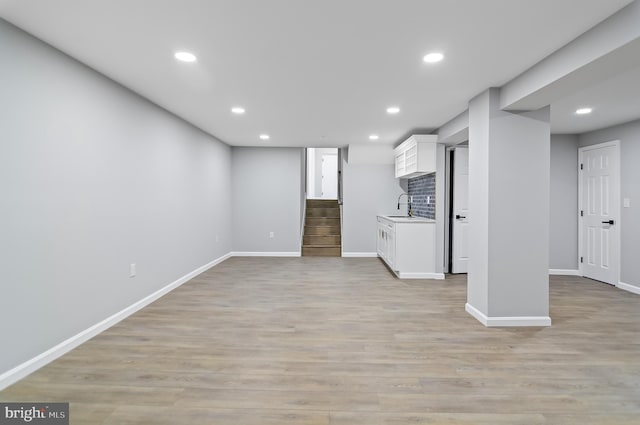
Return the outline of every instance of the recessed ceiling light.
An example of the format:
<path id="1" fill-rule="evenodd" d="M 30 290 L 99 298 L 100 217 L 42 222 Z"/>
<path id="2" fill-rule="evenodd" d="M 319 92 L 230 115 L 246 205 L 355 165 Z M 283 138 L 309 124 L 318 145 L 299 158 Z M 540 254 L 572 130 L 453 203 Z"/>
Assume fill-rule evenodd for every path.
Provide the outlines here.
<path id="1" fill-rule="evenodd" d="M 379 138 L 379 136 L 374 134 L 373 134 L 369 136 L 369 139 L 372 140 L 378 140 Z"/>
<path id="2" fill-rule="evenodd" d="M 266 134 L 262 134 L 258 137 L 262 140 L 269 140 L 270 138 L 270 136 Z"/>
<path id="3" fill-rule="evenodd" d="M 577 109 L 575 113 L 579 115 L 582 115 L 589 114 L 592 112 L 592 108 L 579 108 L 581 109 Z"/>
<path id="4" fill-rule="evenodd" d="M 185 62 L 195 62 L 197 59 L 195 55 L 191 53 L 184 51 L 179 51 L 174 54 L 174 57 L 178 60 Z"/>
<path id="5" fill-rule="evenodd" d="M 245 109 L 241 107 L 234 107 L 230 110 L 235 114 L 243 114 L 245 113 Z"/>
<path id="6" fill-rule="evenodd" d="M 390 107 L 386 109 L 387 113 L 392 114 L 396 114 L 400 112 L 400 109 L 401 108 L 393 106 L 395 107 Z"/>
<path id="7" fill-rule="evenodd" d="M 442 53 L 437 52 L 433 52 L 428 54 L 423 57 L 423 61 L 427 63 L 435 63 L 439 62 L 443 60 L 444 56 Z"/>

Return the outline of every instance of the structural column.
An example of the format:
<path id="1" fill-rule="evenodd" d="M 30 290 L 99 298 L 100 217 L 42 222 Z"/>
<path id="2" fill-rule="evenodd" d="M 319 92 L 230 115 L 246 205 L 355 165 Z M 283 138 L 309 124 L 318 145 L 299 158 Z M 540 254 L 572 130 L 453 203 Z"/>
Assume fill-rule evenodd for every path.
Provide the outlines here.
<path id="1" fill-rule="evenodd" d="M 500 90 L 492 88 L 472 99 L 469 105 L 469 240 L 468 286 L 466 310 L 487 326 L 550 326 L 548 289 L 549 237 L 550 132 L 550 107 L 528 112 L 507 112 L 499 109 Z"/>

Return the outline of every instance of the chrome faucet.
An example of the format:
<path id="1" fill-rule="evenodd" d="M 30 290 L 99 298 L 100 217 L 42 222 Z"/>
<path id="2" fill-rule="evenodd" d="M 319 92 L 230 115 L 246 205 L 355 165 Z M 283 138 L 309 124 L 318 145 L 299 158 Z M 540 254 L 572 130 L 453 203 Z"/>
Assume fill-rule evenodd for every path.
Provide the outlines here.
<path id="1" fill-rule="evenodd" d="M 400 201 L 402 196 L 407 196 L 408 211 L 408 215 L 411 216 L 413 216 L 412 205 L 412 196 L 406 193 L 403 193 L 399 195 L 397 203 L 397 209 L 400 210 Z"/>

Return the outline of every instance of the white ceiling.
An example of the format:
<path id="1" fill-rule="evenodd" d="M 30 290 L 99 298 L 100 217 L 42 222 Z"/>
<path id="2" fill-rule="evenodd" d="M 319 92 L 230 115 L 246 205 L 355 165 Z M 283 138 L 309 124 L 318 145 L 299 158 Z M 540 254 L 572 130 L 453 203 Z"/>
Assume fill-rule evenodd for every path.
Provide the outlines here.
<path id="1" fill-rule="evenodd" d="M 627 4 L 630 0 L 203 0 L 0 0 L 1 16 L 211 134 L 232 145 L 305 146 L 341 146 L 351 143 L 396 143 L 407 134 L 437 128 L 466 108 L 469 99 L 488 87 L 501 85 Z M 604 103 L 595 107 L 592 125 L 572 115 L 580 96 L 553 104 L 553 131 L 575 132 L 606 124 L 610 118 L 605 104 L 612 87 L 594 87 L 590 94 Z M 176 50 L 189 50 L 199 57 L 194 64 L 179 63 L 172 57 Z M 423 64 L 422 57 L 430 51 L 442 51 L 447 57 L 438 65 Z M 401 108 L 400 114 L 390 117 L 384 110 L 394 104 Z M 231 106 L 243 106 L 247 112 L 242 117 L 230 113 Z M 634 100 L 614 82 L 610 82 L 626 99 Z M 257 139 L 262 132 L 272 137 L 267 143 Z M 369 142 L 368 136 L 374 133 L 381 137 L 377 142 Z"/>
<path id="2" fill-rule="evenodd" d="M 553 132 L 558 133 L 578 134 L 634 120 L 640 118 L 640 68 L 636 68 L 622 74 L 614 76 L 598 84 L 553 103 L 551 109 L 551 117 Z M 593 109 L 591 115 L 576 115 L 575 110 L 581 107 L 589 107 Z"/>

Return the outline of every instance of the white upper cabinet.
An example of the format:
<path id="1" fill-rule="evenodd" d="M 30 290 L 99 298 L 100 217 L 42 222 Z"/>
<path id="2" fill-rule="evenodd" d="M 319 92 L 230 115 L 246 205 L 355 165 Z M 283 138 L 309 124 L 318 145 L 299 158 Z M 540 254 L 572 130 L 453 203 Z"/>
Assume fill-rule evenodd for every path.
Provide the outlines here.
<path id="1" fill-rule="evenodd" d="M 422 175 L 432 173 L 436 171 L 436 155 L 437 135 L 413 135 L 394 149 L 395 159 L 395 178 L 411 178 Z"/>

